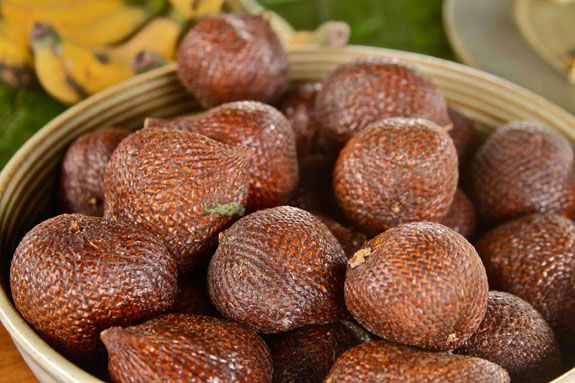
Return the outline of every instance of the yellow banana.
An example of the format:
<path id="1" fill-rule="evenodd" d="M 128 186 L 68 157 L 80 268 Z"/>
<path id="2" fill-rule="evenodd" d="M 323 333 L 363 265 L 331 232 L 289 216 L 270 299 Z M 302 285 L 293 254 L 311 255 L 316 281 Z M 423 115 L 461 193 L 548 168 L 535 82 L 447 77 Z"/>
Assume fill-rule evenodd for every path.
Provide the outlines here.
<path id="1" fill-rule="evenodd" d="M 107 57 L 112 61 L 132 62 L 136 55 L 143 51 L 148 51 L 153 52 L 160 57 L 169 61 L 174 59 L 177 42 L 182 27 L 178 22 L 166 17 L 159 17 L 152 20 L 128 41 L 118 46 L 94 48 L 96 52 L 101 55 Z"/>
<path id="2" fill-rule="evenodd" d="M 334 21 L 328 21 L 319 26 L 315 31 L 297 31 L 288 36 L 284 36 L 285 40 L 283 42 L 288 48 L 295 46 L 309 44 L 314 44 L 332 47 L 338 47 L 345 46 L 349 40 L 350 32 L 350 28 L 348 24 L 344 22 Z"/>
<path id="3" fill-rule="evenodd" d="M 132 76 L 132 71 L 129 64 L 124 62 L 114 62 L 101 57 L 90 49 L 62 39 L 51 25 L 44 23 L 36 23 L 32 32 L 32 44 L 37 75 L 42 86 L 53 96 L 63 102 L 69 104 L 77 102 L 86 97 Z"/>
<path id="4" fill-rule="evenodd" d="M 62 36 L 68 39 L 84 45 L 94 46 L 112 44 L 125 40 L 129 36 L 148 19 L 148 12 L 143 8 L 126 6 L 93 22 L 74 29 L 62 28 L 58 29 Z"/>
<path id="5" fill-rule="evenodd" d="M 33 60 L 31 52 L 27 44 L 21 42 L 20 38 L 17 34 L 11 33 L 11 28 L 4 23 L 0 23 L 0 79 L 4 82 L 15 87 L 32 87 L 35 83 L 35 77 L 33 65 Z"/>
<path id="6" fill-rule="evenodd" d="M 222 9 L 225 0 L 170 0 L 170 2 L 174 8 L 185 16 L 190 19 L 194 19 L 205 16 L 218 14 Z"/>

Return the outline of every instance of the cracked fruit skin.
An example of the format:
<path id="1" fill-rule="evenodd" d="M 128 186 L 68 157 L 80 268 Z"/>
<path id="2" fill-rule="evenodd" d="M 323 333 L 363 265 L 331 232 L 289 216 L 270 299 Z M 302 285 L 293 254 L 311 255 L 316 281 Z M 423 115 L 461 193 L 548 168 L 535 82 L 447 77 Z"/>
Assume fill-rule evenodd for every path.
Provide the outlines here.
<path id="1" fill-rule="evenodd" d="M 445 351 L 454 349 L 465 343 L 479 327 L 487 308 L 488 287 L 485 269 L 473 246 L 459 234 L 441 224 L 428 222 L 416 222 L 397 226 L 368 241 L 348 263 L 344 292 L 347 307 L 359 324 L 371 332 L 389 341 L 427 349 Z"/>
<path id="2" fill-rule="evenodd" d="M 101 337 L 107 349 L 109 358 L 108 367 L 114 383 L 145 383 L 149 382 L 200 383 L 225 382 L 234 383 L 272 383 L 272 360 L 265 342 L 254 332 L 232 322 L 205 316 L 178 314 L 168 314 L 139 325 L 125 328 L 113 327 L 102 332 Z"/>
<path id="3" fill-rule="evenodd" d="M 242 147 L 225 145 L 198 134 L 171 129 L 150 128 L 137 131 L 123 140 L 112 155 L 105 174 L 105 217 L 142 226 L 155 233 L 165 241 L 170 251 L 177 256 L 179 272 L 185 272 L 205 256 L 214 245 L 219 232 L 229 226 L 238 216 L 247 202 L 250 170 L 252 162 L 251 153 Z M 231 205 L 238 208 L 235 213 L 227 210 Z"/>
<path id="4" fill-rule="evenodd" d="M 436 383 L 458 383 L 462 382 L 485 383 L 510 383 L 509 374 L 502 368 L 494 363 L 479 358 L 445 353 L 433 353 L 405 346 L 397 345 L 380 340 L 362 344 L 346 351 L 337 360 L 326 379 L 325 383 Z"/>
<path id="5" fill-rule="evenodd" d="M 239 16 L 228 14 L 202 19 L 182 38 L 177 52 L 178 74 L 180 81 L 190 93 L 194 94 L 204 108 L 212 107 L 228 102 L 246 100 L 260 101 L 271 104 L 287 90 L 289 65 L 288 56 L 277 36 L 270 26 L 268 21 L 261 15 L 245 15 Z"/>
<path id="6" fill-rule="evenodd" d="M 111 326 L 123 326 L 141 322 L 168 311 L 174 302 L 177 286 L 177 271 L 176 260 L 161 240 L 141 229 L 96 217 L 91 217 L 79 214 L 67 214 L 54 217 L 36 226 L 24 237 L 15 251 L 10 270 L 10 286 L 16 308 L 28 323 L 53 347 L 75 361 L 86 361 L 104 349 L 99 340 L 99 332 Z"/>
<path id="7" fill-rule="evenodd" d="M 345 312 L 342 297 L 346 258 L 343 250 L 335 237 L 321 221 L 310 213 L 294 207 L 283 206 L 258 211 L 244 217 L 220 234 L 218 247 L 210 262 L 208 273 L 208 288 L 213 303 L 223 316 L 252 328 L 261 333 L 274 333 L 286 331 L 310 324 L 329 323 L 341 318 Z"/>
<path id="8" fill-rule="evenodd" d="M 60 186 L 60 199 L 63 210 L 72 213 L 81 213 L 94 216 L 103 216 L 104 184 L 104 173 L 108 162 L 117 145 L 130 133 L 127 129 L 114 127 L 107 127 L 86 133 L 75 140 L 67 150 L 62 164 Z"/>
<path id="9" fill-rule="evenodd" d="M 449 135 L 437 125 L 427 120 L 415 119 L 393 118 L 379 121 L 368 126 L 352 138 L 340 153 L 334 169 L 333 185 L 337 201 L 347 218 L 363 232 L 369 236 L 374 236 L 390 228 L 402 223 L 417 221 L 439 221 L 446 215 L 453 201 L 457 186 L 458 176 L 458 166 L 456 150 Z"/>
<path id="10" fill-rule="evenodd" d="M 539 313 L 528 303 L 516 296 L 504 292 L 490 291 L 489 295 L 486 315 L 476 333 L 460 348 L 454 352 L 481 358 L 497 363 L 506 370 L 514 381 L 529 383 L 539 383 L 548 382 L 560 374 L 561 357 L 557 340 L 552 330 Z"/>
<path id="11" fill-rule="evenodd" d="M 315 110 L 315 117 L 320 124 L 319 133 L 322 139 L 339 149 L 356 134 L 372 123 L 382 119 L 397 117 L 410 118 L 423 118 L 431 121 L 448 131 L 451 127 L 446 101 L 443 92 L 433 84 L 432 80 L 412 67 L 395 59 L 386 57 L 369 57 L 355 60 L 342 65 L 335 69 L 325 81 L 322 89 L 317 96 Z"/>

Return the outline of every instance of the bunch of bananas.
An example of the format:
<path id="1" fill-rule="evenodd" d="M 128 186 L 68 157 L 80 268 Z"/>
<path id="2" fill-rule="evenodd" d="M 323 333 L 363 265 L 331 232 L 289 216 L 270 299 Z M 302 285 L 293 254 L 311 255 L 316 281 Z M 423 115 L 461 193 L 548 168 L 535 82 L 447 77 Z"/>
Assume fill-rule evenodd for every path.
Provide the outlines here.
<path id="1" fill-rule="evenodd" d="M 168 0 L 125 0 L 0 0 L 0 80 L 16 87 L 33 87 L 39 82 L 48 93 L 65 104 L 73 104 L 94 93 L 152 67 L 161 65 L 174 59 L 177 41 L 188 21 L 225 11 L 260 13 L 264 10 L 254 0 Z M 313 43 L 328 45 L 344 45 L 349 35 L 349 29 L 345 23 L 330 22 L 323 25 L 315 31 L 296 32 L 285 20 L 275 13 L 267 12 L 271 24 L 287 47 L 300 44 Z"/>

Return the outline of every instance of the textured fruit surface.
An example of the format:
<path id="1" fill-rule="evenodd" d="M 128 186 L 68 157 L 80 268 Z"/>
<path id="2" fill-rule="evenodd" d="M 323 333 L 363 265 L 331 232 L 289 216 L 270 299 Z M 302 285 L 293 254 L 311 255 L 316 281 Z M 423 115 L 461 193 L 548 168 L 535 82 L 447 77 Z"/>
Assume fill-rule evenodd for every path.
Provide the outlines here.
<path id="1" fill-rule="evenodd" d="M 340 207 L 353 224 L 368 235 L 376 235 L 401 223 L 426 220 L 433 221 L 441 220 L 447 213 L 452 202 L 457 188 L 458 172 L 457 155 L 451 139 L 440 127 L 426 120 L 396 118 L 378 121 L 366 128 L 349 141 L 340 154 L 335 167 L 333 183 L 336 197 Z"/>
<path id="2" fill-rule="evenodd" d="M 23 238 L 14 254 L 10 272 L 10 285 L 15 306 L 27 322 L 56 349 L 76 361 L 91 357 L 101 348 L 99 332 L 111 326 L 129 325 L 143 321 L 170 309 L 174 301 L 177 275 L 176 261 L 162 242 L 145 231 L 99 218 L 77 214 L 56 216 L 36 226 Z"/>
<path id="3" fill-rule="evenodd" d="M 307 82 L 300 85 L 286 96 L 281 104 L 280 109 L 284 115 L 288 118 L 295 133 L 296 137 L 298 156 L 302 158 L 310 154 L 314 151 L 318 124 L 312 123 L 312 114 L 314 109 L 315 101 L 317 94 L 321 89 L 322 85 L 320 82 Z"/>
<path id="4" fill-rule="evenodd" d="M 472 143 L 474 127 L 474 122 L 453 108 L 449 107 L 448 112 L 451 122 L 452 120 L 453 128 L 448 132 L 453 141 L 458 155 L 460 164 L 464 163 L 469 155 L 470 147 Z"/>
<path id="5" fill-rule="evenodd" d="M 253 328 L 260 333 L 272 333 L 286 331 L 309 324 L 329 323 L 339 319 L 343 313 L 342 291 L 345 273 L 345 254 L 333 234 L 312 214 L 294 207 L 282 206 L 253 213 L 241 219 L 220 235 L 218 248 L 209 265 L 208 276 L 209 293 L 215 306 L 222 315 Z"/>
<path id="6" fill-rule="evenodd" d="M 250 190 L 248 206 L 251 211 L 285 204 L 293 194 L 297 186 L 298 180 L 298 165 L 295 136 L 288 120 L 276 109 L 263 103 L 251 101 L 239 102 L 227 103 L 203 113 L 169 120 L 147 119 L 146 126 L 160 126 L 180 129 L 193 132 L 207 136 L 217 141 L 231 145 L 240 145 L 251 149 L 254 154 L 253 165 L 251 169 Z"/>
<path id="7" fill-rule="evenodd" d="M 287 55 L 277 37 L 265 19 L 261 16 L 245 15 L 241 16 L 227 15 L 220 15 L 199 21 L 182 39 L 177 53 L 178 75 L 183 85 L 198 98 L 204 108 L 212 107 L 230 101 L 252 100 L 271 103 L 278 99 L 287 88 L 289 64 Z"/>
<path id="8" fill-rule="evenodd" d="M 470 175 L 470 194 L 480 218 L 488 223 L 498 223 L 533 213 L 556 213 L 569 216 L 575 212 L 575 195 L 574 154 L 569 142 L 557 132 L 537 122 L 515 121 L 499 127 L 478 150 L 471 162 Z"/>
<path id="9" fill-rule="evenodd" d="M 321 383 L 340 354 L 346 350 L 360 343 L 352 331 L 337 321 L 337 323 L 307 326 L 277 335 L 271 342 L 270 348 L 274 365 L 273 383 Z"/>
<path id="10" fill-rule="evenodd" d="M 357 346 L 343 353 L 335 363 L 325 381 L 327 383 L 458 383 L 463 382 L 486 383 L 510 383 L 509 376 L 505 370 L 492 362 L 477 358 L 452 354 L 427 352 L 404 346 L 395 345 L 384 341 L 374 341 Z"/>
<path id="11" fill-rule="evenodd" d="M 413 68 L 392 58 L 378 57 L 371 57 L 356 60 L 338 67 L 325 81 L 322 89 L 317 96 L 315 113 L 320 125 L 320 134 L 335 145 L 341 147 L 354 135 L 375 121 L 391 117 L 410 117 L 425 118 L 445 128 L 451 127 L 443 92 L 434 85 L 430 79 Z"/>
<path id="12" fill-rule="evenodd" d="M 215 243 L 217 234 L 234 221 L 247 203 L 251 154 L 244 148 L 225 145 L 198 134 L 169 129 L 143 129 L 131 135 L 121 142 L 112 156 L 105 173 L 105 217 L 144 226 L 165 240 L 171 252 L 177 256 L 179 271 L 185 271 L 200 259 Z"/>
<path id="13" fill-rule="evenodd" d="M 485 234 L 477 244 L 477 250 L 486 267 L 492 289 L 505 291 L 518 296 L 532 305 L 545 319 L 553 329 L 559 341 L 566 344 L 575 342 L 575 305 L 575 224 L 567 218 L 552 214 L 534 214 L 501 225 Z"/>
<path id="14" fill-rule="evenodd" d="M 213 316 L 218 313 L 210 300 L 207 288 L 206 272 L 194 271 L 194 272 L 182 275 L 179 276 L 178 281 L 177 292 L 171 312 L 178 313 L 194 315 L 206 315 Z"/>
<path id="15" fill-rule="evenodd" d="M 62 165 L 60 189 L 60 199 L 63 210 L 67 212 L 80 213 L 95 216 L 102 216 L 103 212 L 104 186 L 104 174 L 106 166 L 113 152 L 117 146 L 129 133 L 128 129 L 108 127 L 82 135 L 74 141 L 65 154 Z"/>
<path id="16" fill-rule="evenodd" d="M 271 383 L 272 375 L 272 362 L 269 351 L 265 343 L 257 334 L 234 323 L 205 316 L 192 316 L 181 314 L 169 314 L 149 321 L 141 325 L 126 328 L 114 327 L 102 332 L 101 337 L 108 351 L 109 357 L 109 371 L 113 381 L 118 383 L 173 382 L 190 382 Z"/>
<path id="17" fill-rule="evenodd" d="M 474 248 L 459 234 L 441 224 L 426 222 L 419 222 L 400 225 L 388 230 L 366 243 L 349 262 L 345 283 L 345 300 L 347 307 L 359 323 L 371 332 L 387 340 L 433 350 L 450 350 L 462 345 L 476 331 L 486 311 L 488 291 L 487 277 L 481 261 Z"/>
<path id="18" fill-rule="evenodd" d="M 336 220 L 324 214 L 318 213 L 314 213 L 326 226 L 336 238 L 342 247 L 348 259 L 352 257 L 356 251 L 360 249 L 367 240 L 367 238 L 364 234 L 357 231 L 352 227 L 343 225 Z"/>
<path id="19" fill-rule="evenodd" d="M 441 223 L 457 232 L 469 240 L 474 233 L 476 223 L 475 210 L 472 203 L 461 189 L 458 189 L 456 193 L 452 204 L 447 214 L 443 219 Z"/>
<path id="20" fill-rule="evenodd" d="M 463 354 L 477 357 L 492 361 L 505 369 L 514 381 L 521 382 L 547 382 L 558 375 L 561 360 L 557 342 L 552 330 L 542 317 L 530 304 L 515 296 L 504 292 L 490 291 L 488 301 L 487 312 L 477 332 L 457 352 Z"/>

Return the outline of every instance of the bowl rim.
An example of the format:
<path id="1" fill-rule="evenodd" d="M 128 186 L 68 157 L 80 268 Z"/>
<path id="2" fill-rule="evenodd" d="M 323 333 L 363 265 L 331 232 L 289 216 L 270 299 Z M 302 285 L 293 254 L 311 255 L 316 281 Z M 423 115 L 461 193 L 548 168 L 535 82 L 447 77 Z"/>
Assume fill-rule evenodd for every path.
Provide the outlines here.
<path id="1" fill-rule="evenodd" d="M 400 60 L 407 60 L 416 65 L 422 63 L 433 64 L 453 72 L 502 88 L 522 98 L 527 98 L 533 103 L 543 106 L 569 125 L 575 127 L 575 117 L 563 109 L 542 97 L 522 87 L 495 75 L 448 60 L 416 53 L 384 48 L 353 45 L 340 48 L 326 48 L 320 49 L 316 46 L 304 46 L 288 50 L 289 55 L 321 52 L 326 55 L 351 55 L 350 59 L 372 55 L 396 57 Z M 45 342 L 25 321 L 16 310 L 4 288 L 0 288 L 0 320 L 7 330 L 16 345 L 24 347 L 31 355 L 40 368 L 50 375 L 57 374 L 52 378 L 67 382 L 83 382 L 102 383 L 101 380 L 88 373 L 61 355 Z M 158 77 L 162 77 L 176 70 L 176 64 L 172 63 L 163 67 L 153 70 L 124 81 L 96 94 L 69 108 L 42 127 L 14 154 L 0 173 L 0 202 L 10 183 L 13 174 L 24 164 L 31 153 L 65 121 L 102 100 L 121 92 L 126 88 L 130 88 Z"/>

